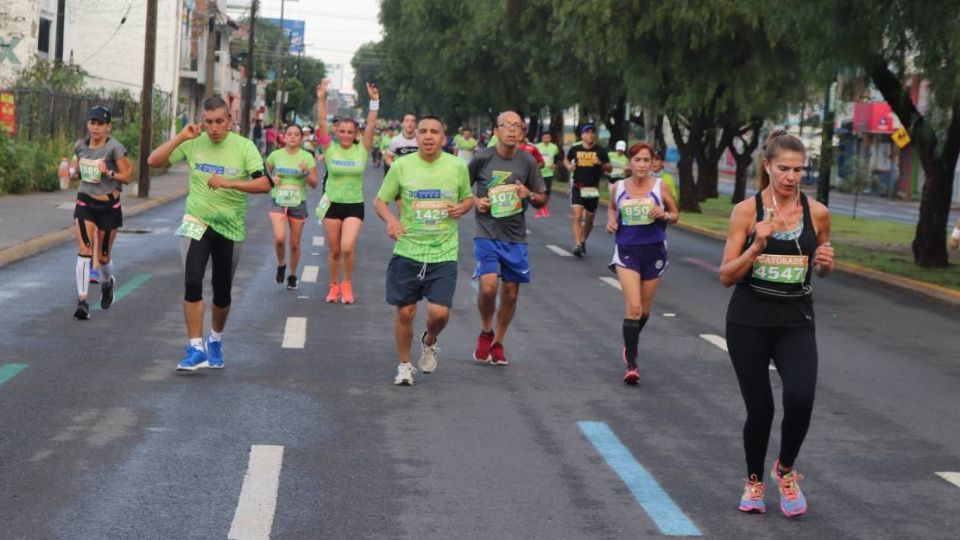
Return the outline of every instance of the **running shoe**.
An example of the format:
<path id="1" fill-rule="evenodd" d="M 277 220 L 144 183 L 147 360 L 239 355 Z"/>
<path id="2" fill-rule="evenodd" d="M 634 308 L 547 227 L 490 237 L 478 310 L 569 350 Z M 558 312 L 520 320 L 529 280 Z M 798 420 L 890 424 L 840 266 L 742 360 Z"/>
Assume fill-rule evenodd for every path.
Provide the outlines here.
<path id="1" fill-rule="evenodd" d="M 86 320 L 90 318 L 89 309 L 89 305 L 87 301 L 83 300 L 78 301 L 77 308 L 73 316 L 79 320 Z"/>
<path id="2" fill-rule="evenodd" d="M 94 269 L 90 269 L 89 283 L 99 283 L 99 274 L 98 270 Z"/>
<path id="3" fill-rule="evenodd" d="M 101 283 L 101 296 L 100 305 L 101 309 L 106 310 L 110 308 L 114 301 L 114 288 L 116 280 L 115 276 L 111 276 L 109 283 Z"/>
<path id="4" fill-rule="evenodd" d="M 287 277 L 287 283 L 286 288 L 289 290 L 294 290 L 298 289 L 299 285 L 298 284 L 298 280 L 297 276 L 291 275 Z"/>
<path id="5" fill-rule="evenodd" d="M 500 343 L 493 343 L 490 349 L 490 356 L 491 364 L 497 366 L 505 366 L 509 363 L 505 355 L 504 346 Z"/>
<path id="6" fill-rule="evenodd" d="M 639 370 L 636 366 L 631 366 L 633 367 L 628 367 L 623 378 L 623 382 L 629 385 L 634 385 L 638 384 L 641 378 Z"/>
<path id="7" fill-rule="evenodd" d="M 326 303 L 336 303 L 340 294 L 340 285 L 336 283 L 331 283 L 330 286 L 329 291 L 326 297 Z"/>
<path id="8" fill-rule="evenodd" d="M 440 349 L 437 341 L 432 345 L 426 345 L 425 340 L 427 333 L 425 330 L 421 337 L 421 346 L 422 344 L 421 355 L 419 361 L 419 369 L 425 374 L 435 371 L 437 367 L 438 355 Z"/>
<path id="9" fill-rule="evenodd" d="M 351 282 L 346 282 L 346 281 L 341 284 L 340 290 L 341 296 L 341 302 L 344 304 L 354 304 L 354 297 Z"/>
<path id="10" fill-rule="evenodd" d="M 573 248 L 572 253 L 575 257 L 582 258 L 585 254 L 581 247 L 582 246 L 578 244 Z"/>
<path id="11" fill-rule="evenodd" d="M 205 367 L 215 369 L 219 369 L 224 367 L 223 352 L 223 345 L 222 341 L 211 341 L 208 337 L 207 344 L 207 357 L 208 355 L 207 365 L 200 367 Z"/>
<path id="12" fill-rule="evenodd" d="M 286 264 L 281 266 L 277 266 L 275 281 L 277 285 L 283 285 L 286 272 Z"/>
<path id="13" fill-rule="evenodd" d="M 489 334 L 482 331 L 477 338 L 477 342 L 474 354 L 474 361 L 481 363 L 488 363 L 490 360 L 490 349 L 493 342 L 494 334 L 491 330 Z"/>
<path id="14" fill-rule="evenodd" d="M 582 256 L 586 256 L 587 254 L 586 244 L 585 241 L 579 245 L 582 253 Z"/>
<path id="15" fill-rule="evenodd" d="M 414 384 L 414 378 L 413 376 L 416 370 L 409 362 L 405 363 L 400 363 L 397 370 L 397 374 L 394 381 L 394 385 L 411 386 Z"/>
<path id="16" fill-rule="evenodd" d="M 739 511 L 747 513 L 765 513 L 764 488 L 764 484 L 758 479 L 756 474 L 753 474 L 745 483 L 744 491 L 740 500 L 739 507 Z"/>
<path id="17" fill-rule="evenodd" d="M 807 510 L 807 503 L 798 483 L 804 477 L 793 470 L 786 474 L 781 476 L 779 472 L 779 460 L 774 465 L 770 475 L 777 483 L 780 496 L 780 507 L 783 513 L 788 517 L 794 517 L 804 514 Z"/>
<path id="18" fill-rule="evenodd" d="M 208 367 L 207 354 L 201 349 L 188 345 L 186 348 L 186 353 L 183 359 L 182 358 L 176 367 L 176 371 L 194 371 L 199 368 Z"/>
<path id="19" fill-rule="evenodd" d="M 551 217 L 550 216 L 550 214 L 549 207 L 545 206 L 542 209 L 542 217 L 547 218 Z"/>
<path id="20" fill-rule="evenodd" d="M 535 218 L 539 218 L 543 217 L 543 209 L 541 208 L 535 210 Z"/>

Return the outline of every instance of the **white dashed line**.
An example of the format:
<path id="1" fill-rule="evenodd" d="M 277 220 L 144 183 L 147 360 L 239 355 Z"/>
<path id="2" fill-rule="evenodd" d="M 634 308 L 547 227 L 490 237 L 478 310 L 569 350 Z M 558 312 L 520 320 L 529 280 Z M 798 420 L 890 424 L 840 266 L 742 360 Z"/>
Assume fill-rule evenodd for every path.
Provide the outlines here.
<path id="1" fill-rule="evenodd" d="M 622 291 L 622 287 L 618 280 L 615 278 L 607 276 L 598 277 L 600 280 L 614 288 Z"/>
<path id="2" fill-rule="evenodd" d="M 960 488 L 960 472 L 936 472 L 935 474 L 940 477 L 954 485 Z"/>
<path id="3" fill-rule="evenodd" d="M 304 348 L 305 343 L 307 319 L 304 317 L 287 317 L 282 346 L 282 348 Z"/>
<path id="4" fill-rule="evenodd" d="M 673 313 L 663 313 L 663 317 L 670 318 L 675 318 L 677 314 Z"/>
<path id="5" fill-rule="evenodd" d="M 312 245 L 315 246 L 324 246 L 325 244 L 325 238 L 322 236 L 313 236 Z"/>
<path id="6" fill-rule="evenodd" d="M 243 483 L 235 515 L 228 536 L 229 540 L 269 540 L 275 513 L 284 446 L 255 445 L 251 448 L 248 468 Z"/>
<path id="7" fill-rule="evenodd" d="M 711 334 L 702 334 L 698 336 L 719 348 L 725 352 L 729 352 L 728 351 L 726 340 L 722 337 L 717 335 Z"/>
<path id="8" fill-rule="evenodd" d="M 547 245 L 546 247 L 551 251 L 560 256 L 565 257 L 573 257 L 572 253 L 569 252 L 557 246 L 553 245 Z"/>
<path id="9" fill-rule="evenodd" d="M 319 269 L 319 266 L 309 265 L 305 265 L 303 269 L 301 281 L 304 282 L 314 283 L 317 281 Z"/>

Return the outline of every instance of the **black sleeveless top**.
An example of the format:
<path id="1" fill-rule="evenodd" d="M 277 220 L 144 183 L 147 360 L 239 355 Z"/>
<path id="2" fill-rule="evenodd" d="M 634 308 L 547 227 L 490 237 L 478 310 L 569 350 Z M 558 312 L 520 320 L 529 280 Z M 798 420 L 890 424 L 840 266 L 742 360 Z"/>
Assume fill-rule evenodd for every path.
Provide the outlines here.
<path id="1" fill-rule="evenodd" d="M 780 239 L 771 235 L 763 252 L 751 271 L 742 281 L 736 284 L 728 306 L 727 322 L 756 327 L 793 327 L 814 325 L 814 314 L 810 281 L 813 263 L 813 254 L 816 248 L 816 235 L 806 195 L 801 193 L 800 198 L 803 213 L 801 231 L 796 239 Z M 761 222 L 765 216 L 761 195 L 757 193 L 755 200 L 757 212 L 756 221 Z M 806 257 L 805 265 L 799 266 L 797 256 Z M 746 242 L 744 250 L 752 244 L 753 237 L 751 233 Z"/>

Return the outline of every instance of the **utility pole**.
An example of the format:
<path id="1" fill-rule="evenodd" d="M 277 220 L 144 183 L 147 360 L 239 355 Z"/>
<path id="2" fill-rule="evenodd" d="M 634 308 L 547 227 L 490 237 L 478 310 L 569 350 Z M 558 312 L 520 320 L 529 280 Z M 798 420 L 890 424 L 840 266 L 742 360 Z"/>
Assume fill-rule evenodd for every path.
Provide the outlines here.
<path id="1" fill-rule="evenodd" d="M 247 69 L 247 75 L 245 83 L 245 95 L 241 126 L 243 136 L 249 136 L 251 125 L 251 112 L 254 102 L 254 63 L 255 30 L 258 5 L 258 0 L 252 0 L 251 9 L 248 46 Z"/>
<path id="2" fill-rule="evenodd" d="M 831 95 L 834 82 L 827 83 L 825 94 L 823 116 L 820 161 L 820 167 L 817 192 L 817 200 L 827 206 L 829 202 L 829 195 L 833 154 L 834 118 Z"/>
<path id="3" fill-rule="evenodd" d="M 157 22 L 157 0 L 147 0 L 146 35 L 145 39 L 143 81 L 141 93 L 141 124 L 139 146 L 139 164 L 138 197 L 145 198 L 149 196 L 150 182 L 150 172 L 148 162 L 148 158 L 152 148 L 152 122 L 153 111 L 152 94 L 154 82 Z"/>
<path id="4" fill-rule="evenodd" d="M 284 81 L 283 75 L 284 71 L 284 59 L 287 52 L 288 46 L 286 46 L 284 38 L 285 34 L 284 29 L 284 0 L 281 0 L 280 30 L 280 51 L 277 70 L 277 88 L 276 105 L 275 126 L 278 131 L 282 130 L 283 95 Z"/>
<path id="5" fill-rule="evenodd" d="M 208 14 L 207 34 L 205 56 L 205 67 L 204 100 L 214 95 L 214 55 L 216 43 L 216 36 L 215 32 L 216 28 L 215 18 L 216 16 L 214 11 L 208 8 Z"/>

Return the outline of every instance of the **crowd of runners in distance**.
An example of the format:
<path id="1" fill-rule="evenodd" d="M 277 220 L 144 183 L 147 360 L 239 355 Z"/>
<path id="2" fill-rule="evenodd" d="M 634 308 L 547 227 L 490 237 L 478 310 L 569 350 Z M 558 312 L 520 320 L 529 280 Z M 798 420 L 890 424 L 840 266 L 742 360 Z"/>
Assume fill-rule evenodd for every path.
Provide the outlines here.
<path id="1" fill-rule="evenodd" d="M 385 275 L 385 301 L 395 307 L 396 385 L 412 386 L 416 372 L 431 373 L 438 368 L 440 335 L 448 323 L 457 282 L 458 222 L 472 212 L 475 223 L 473 249 L 479 325 L 472 360 L 485 365 L 509 366 L 505 339 L 517 307 L 520 286 L 532 281 L 525 215 L 547 218 L 555 178 L 568 176 L 573 256 L 584 259 L 597 212 L 605 205 L 606 230 L 615 240 L 608 267 L 619 280 L 623 296 L 622 344 L 617 361 L 624 363 L 623 383 L 636 386 L 640 382 L 641 333 L 651 317 L 655 293 L 668 265 L 668 229 L 680 220 L 677 184 L 663 168 L 663 150 L 642 142 L 616 141 L 612 152 L 598 144 L 598 127 L 590 122 L 577 126 L 578 141 L 564 151 L 547 131 L 536 145 L 528 141 L 526 121 L 513 110 L 500 113 L 488 137 L 464 126 L 451 135 L 438 116 L 407 114 L 396 122 L 379 120 L 380 89 L 367 83 L 368 112 L 363 122 L 345 116 L 326 123 L 327 81 L 316 87 L 318 127 L 289 124 L 279 132 L 256 121 L 249 138 L 237 133 L 226 102 L 216 95 L 203 101 L 200 124 L 189 123 L 147 158 L 153 168 L 186 161 L 189 191 L 177 230 L 184 275 L 183 307 L 188 340 L 177 372 L 224 367 L 223 335 L 231 307 L 234 274 L 245 241 L 248 194 L 267 193 L 276 260 L 276 286 L 300 288 L 298 270 L 309 189 L 323 193 L 314 211 L 326 234 L 329 303 L 351 304 L 357 301 L 352 286 L 356 244 L 367 213 L 363 185 L 368 167 L 382 167 L 385 175 L 370 206 L 395 244 Z M 738 508 L 747 513 L 764 513 L 764 464 L 774 410 L 768 367 L 772 360 L 782 380 L 784 413 L 780 452 L 770 475 L 779 489 L 781 510 L 788 516 L 801 515 L 808 508 L 793 467 L 810 422 L 816 383 L 817 360 L 811 275 L 828 276 L 834 267 L 829 211 L 799 190 L 806 150 L 799 138 L 777 129 L 765 140 L 759 161 L 758 193 L 734 207 L 719 274 L 722 285 L 733 288 L 726 317 L 726 342 L 747 411 L 743 437 L 748 476 Z M 89 111 L 86 134 L 74 147 L 68 172 L 79 181 L 75 207 L 77 320 L 89 319 L 89 283 L 100 284 L 100 309 L 112 307 L 117 281 L 112 247 L 122 222 L 121 196 L 133 170 L 122 145 L 111 136 L 111 111 L 98 105 Z M 415 315 L 423 299 L 428 319 L 418 339 L 421 351 L 417 368 L 411 363 Z M 212 269 L 211 330 L 204 336 L 204 281 L 208 264 Z M 950 241 L 954 250 L 960 245 L 960 222 Z"/>

